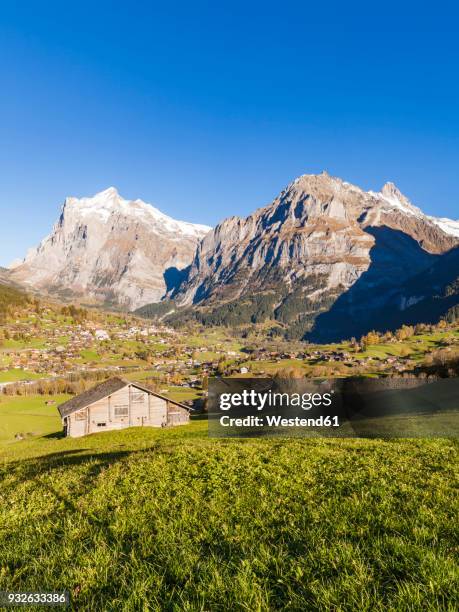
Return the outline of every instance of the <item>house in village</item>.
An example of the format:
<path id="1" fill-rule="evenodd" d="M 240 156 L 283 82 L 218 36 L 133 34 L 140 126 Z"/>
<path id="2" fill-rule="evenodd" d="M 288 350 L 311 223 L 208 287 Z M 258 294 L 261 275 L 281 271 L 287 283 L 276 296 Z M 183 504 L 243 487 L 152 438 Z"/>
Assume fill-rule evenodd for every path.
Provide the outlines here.
<path id="1" fill-rule="evenodd" d="M 136 383 L 115 377 L 99 384 L 62 404 L 58 407 L 62 420 L 65 436 L 80 437 L 92 433 L 104 431 L 115 430 L 136 426 L 163 427 L 187 424 L 189 420 L 190 408 L 152 391 Z"/>

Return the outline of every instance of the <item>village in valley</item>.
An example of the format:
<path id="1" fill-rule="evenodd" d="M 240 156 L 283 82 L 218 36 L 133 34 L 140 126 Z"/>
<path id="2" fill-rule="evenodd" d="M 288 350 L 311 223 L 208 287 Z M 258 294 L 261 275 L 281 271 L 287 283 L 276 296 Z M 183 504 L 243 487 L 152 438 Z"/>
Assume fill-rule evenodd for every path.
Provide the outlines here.
<path id="1" fill-rule="evenodd" d="M 48 404 L 54 405 L 53 395 L 79 393 L 108 378 L 118 376 L 141 383 L 153 390 L 200 411 L 205 409 L 207 378 L 212 376 L 255 377 L 277 376 L 297 378 L 304 377 L 319 378 L 353 376 L 399 376 L 428 375 L 428 365 L 458 351 L 459 344 L 458 325 L 442 321 L 437 325 L 405 326 L 393 333 L 378 334 L 372 331 L 361 339 L 327 345 L 315 345 L 297 341 L 290 342 L 267 337 L 262 328 L 253 327 L 249 330 L 238 330 L 221 327 L 205 328 L 197 324 L 186 329 L 174 329 L 159 322 L 119 313 L 29 299 L 8 308 L 0 330 L 0 398 L 40 395 L 48 398 Z"/>

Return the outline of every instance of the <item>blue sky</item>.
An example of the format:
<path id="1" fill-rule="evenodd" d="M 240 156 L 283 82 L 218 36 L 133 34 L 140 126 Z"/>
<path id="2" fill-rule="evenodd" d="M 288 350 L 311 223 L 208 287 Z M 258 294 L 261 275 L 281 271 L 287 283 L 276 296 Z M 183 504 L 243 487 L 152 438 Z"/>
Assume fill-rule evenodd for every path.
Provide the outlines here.
<path id="1" fill-rule="evenodd" d="M 124 196 L 149 201 L 176 218 L 213 225 L 227 215 L 244 215 L 271 201 L 288 182 L 300 174 L 327 171 L 369 189 L 379 189 L 386 180 L 393 180 L 416 204 L 431 214 L 459 218 L 459 200 L 456 187 L 459 165 L 459 57 L 457 28 L 459 12 L 452 3 L 438 2 L 423 13 L 422 4 L 329 2 L 323 9 L 310 2 L 115 2 L 10 1 L 3 2 L 0 18 L 0 201 L 1 215 L 0 266 L 22 255 L 48 232 L 66 195 L 91 195 L 114 184 Z"/>

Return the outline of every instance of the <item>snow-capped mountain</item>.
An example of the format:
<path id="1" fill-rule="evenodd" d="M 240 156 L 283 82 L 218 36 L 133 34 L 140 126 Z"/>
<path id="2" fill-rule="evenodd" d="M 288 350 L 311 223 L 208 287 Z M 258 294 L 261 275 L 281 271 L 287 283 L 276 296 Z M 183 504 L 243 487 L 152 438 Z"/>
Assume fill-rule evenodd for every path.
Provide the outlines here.
<path id="1" fill-rule="evenodd" d="M 363 326 L 374 324 L 374 314 L 387 307 L 402 309 L 402 289 L 408 279 L 428 269 L 441 255 L 459 245 L 456 222 L 428 217 L 401 193 L 393 183 L 387 183 L 380 192 L 368 192 L 338 178 L 323 173 L 319 175 L 303 175 L 295 180 L 269 205 L 256 211 L 246 218 L 229 217 L 208 233 L 199 245 L 187 280 L 176 295 L 178 306 L 198 305 L 215 311 L 213 320 L 222 320 L 238 311 L 251 320 L 256 320 L 260 310 L 265 313 L 272 309 L 271 317 L 296 330 L 297 337 L 318 329 L 320 313 L 339 310 L 339 321 L 328 320 L 322 337 L 340 336 L 340 329 L 350 330 L 355 319 L 356 335 Z M 403 295 L 403 309 L 413 299 L 420 296 Z M 449 257 L 449 266 L 458 260 Z"/>
<path id="2" fill-rule="evenodd" d="M 441 218 L 429 217 L 430 220 L 437 225 L 446 233 L 459 238 L 459 220 L 455 221 L 447 218 Z"/>
<path id="3" fill-rule="evenodd" d="M 65 298 L 79 297 L 101 303 L 107 303 L 123 307 L 130 310 L 151 302 L 158 302 L 166 292 L 168 280 L 190 265 L 198 242 L 210 229 L 209 227 L 175 220 L 141 200 L 126 200 L 112 187 L 91 197 L 78 198 L 70 197 L 66 199 L 59 218 L 49 235 L 34 249 L 30 249 L 22 263 L 12 266 L 10 275 L 12 279 L 39 290 Z"/>
<path id="4" fill-rule="evenodd" d="M 438 226 L 445 233 L 459 238 L 459 220 L 455 221 L 447 218 L 441 218 L 425 215 L 422 210 L 412 204 L 407 197 L 402 194 L 393 183 L 386 183 L 380 193 L 368 192 L 377 199 L 383 199 L 387 204 L 387 209 L 390 210 L 398 209 L 408 215 L 412 215 L 421 219 L 427 222 L 431 222 Z"/>

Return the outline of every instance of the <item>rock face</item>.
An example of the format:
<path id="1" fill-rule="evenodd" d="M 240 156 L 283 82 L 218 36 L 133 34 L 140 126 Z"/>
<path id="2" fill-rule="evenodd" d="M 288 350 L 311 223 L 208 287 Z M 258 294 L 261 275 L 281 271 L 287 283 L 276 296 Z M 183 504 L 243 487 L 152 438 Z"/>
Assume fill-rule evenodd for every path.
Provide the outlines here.
<path id="1" fill-rule="evenodd" d="M 379 311 L 389 298 L 394 299 L 408 279 L 429 268 L 440 256 L 459 244 L 459 223 L 427 216 L 409 202 L 392 183 L 387 183 L 379 193 L 366 192 L 351 184 L 323 173 L 319 175 L 304 175 L 292 182 L 269 206 L 259 209 L 246 218 L 229 217 L 208 233 L 199 245 L 187 280 L 176 295 L 176 302 L 181 306 L 197 305 L 217 308 L 238 300 L 239 304 L 250 302 L 259 293 L 272 294 L 272 317 L 294 331 L 293 336 L 304 337 L 315 332 L 316 339 L 322 339 L 316 328 L 319 314 L 330 311 L 353 288 L 359 288 L 355 298 L 344 308 L 334 332 L 324 336 L 341 336 L 344 324 L 358 332 L 364 328 L 370 312 Z M 358 324 L 354 326 L 350 322 L 355 316 Z"/>
<path id="2" fill-rule="evenodd" d="M 199 240 L 211 229 L 207 226 L 175 221 L 152 206 L 140 200 L 129 201 L 121 197 L 115 188 L 110 188 L 90 198 L 66 198 L 61 214 L 50 235 L 45 238 L 36 249 L 30 250 L 23 262 L 13 268 L 10 273 L 11 279 L 33 288 L 65 299 L 79 298 L 121 307 L 130 310 L 148 303 L 159 301 L 167 290 L 167 279 L 172 278 L 181 270 L 190 265 Z"/>

